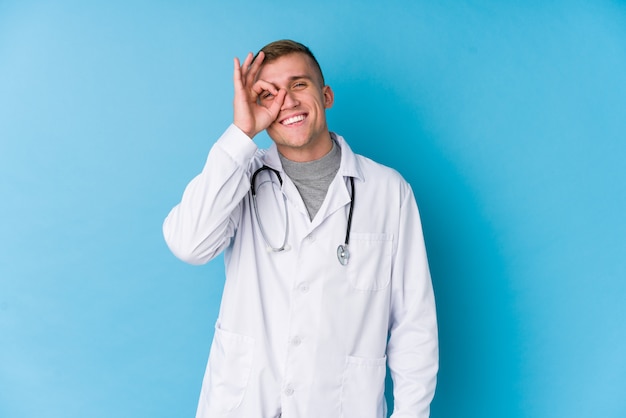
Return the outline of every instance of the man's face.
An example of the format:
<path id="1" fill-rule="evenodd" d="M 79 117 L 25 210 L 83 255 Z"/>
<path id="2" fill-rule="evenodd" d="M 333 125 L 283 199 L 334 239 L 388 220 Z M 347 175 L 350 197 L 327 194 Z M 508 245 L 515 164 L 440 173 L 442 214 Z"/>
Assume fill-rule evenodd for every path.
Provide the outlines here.
<path id="1" fill-rule="evenodd" d="M 286 96 L 277 118 L 266 130 L 269 135 L 276 144 L 280 153 L 287 158 L 294 161 L 309 161 L 320 158 L 328 152 L 332 146 L 325 116 L 325 109 L 330 108 L 333 103 L 334 95 L 329 86 L 323 86 L 320 75 L 310 57 L 301 53 L 292 53 L 265 64 L 261 68 L 257 78 L 273 84 L 277 88 L 286 90 Z M 268 106 L 275 97 L 265 90 L 259 98 L 261 105 Z"/>

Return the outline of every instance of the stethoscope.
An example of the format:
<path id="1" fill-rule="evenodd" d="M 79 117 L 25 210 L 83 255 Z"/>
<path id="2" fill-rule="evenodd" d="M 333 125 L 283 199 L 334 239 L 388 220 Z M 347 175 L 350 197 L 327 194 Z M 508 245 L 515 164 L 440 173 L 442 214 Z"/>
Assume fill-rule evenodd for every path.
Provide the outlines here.
<path id="1" fill-rule="evenodd" d="M 266 244 L 268 252 L 280 252 L 291 249 L 287 243 L 288 235 L 288 218 L 287 201 L 286 196 L 282 192 L 284 205 L 285 219 L 285 230 L 283 242 L 280 247 L 275 247 L 271 245 L 268 239 L 262 223 L 260 217 L 257 204 L 255 183 L 257 175 L 263 171 L 268 170 L 274 173 L 278 179 L 281 187 L 283 183 L 282 178 L 279 171 L 268 166 L 264 165 L 255 171 L 251 178 L 251 191 L 255 216 L 262 236 Z M 350 176 L 351 191 L 351 195 L 348 218 L 345 239 L 344 243 L 339 245 L 337 249 L 337 257 L 340 264 L 345 266 L 349 263 L 350 254 L 348 246 L 349 242 L 354 205 L 355 193 L 354 178 Z"/>

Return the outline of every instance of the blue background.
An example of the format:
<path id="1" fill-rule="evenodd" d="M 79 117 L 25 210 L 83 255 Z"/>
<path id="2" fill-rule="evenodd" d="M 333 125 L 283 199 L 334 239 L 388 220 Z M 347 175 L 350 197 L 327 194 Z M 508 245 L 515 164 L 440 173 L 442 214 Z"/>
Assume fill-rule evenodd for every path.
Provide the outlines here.
<path id="1" fill-rule="evenodd" d="M 208 149 L 232 120 L 232 59 L 278 38 L 294 38 L 313 48 L 336 95 L 335 107 L 328 112 L 331 128 L 346 137 L 356 151 L 396 168 L 412 183 L 422 214 L 440 319 L 441 369 L 432 414 L 434 418 L 483 418 L 626 417 L 626 4 L 621 1 L 317 1 L 309 3 L 232 1 L 4 1 L 0 1 L 0 418 L 193 417 L 221 294 L 224 270 L 220 259 L 200 268 L 186 265 L 169 254 L 161 235 L 161 223 L 189 180 L 201 169 Z"/>

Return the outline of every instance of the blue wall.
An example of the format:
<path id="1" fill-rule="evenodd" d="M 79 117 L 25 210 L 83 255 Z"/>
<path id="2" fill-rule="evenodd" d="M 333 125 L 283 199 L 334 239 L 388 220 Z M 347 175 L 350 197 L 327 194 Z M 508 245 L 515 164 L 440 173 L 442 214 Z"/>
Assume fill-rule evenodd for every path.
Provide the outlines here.
<path id="1" fill-rule="evenodd" d="M 179 198 L 185 185 L 201 168 L 210 145 L 232 120 L 232 59 L 278 38 L 290 37 L 311 45 L 336 93 L 336 105 L 329 113 L 331 128 L 347 138 L 355 150 L 398 169 L 413 185 L 422 213 L 440 320 L 442 369 L 432 414 L 433 418 L 626 417 L 626 8 L 622 1 L 466 1 L 344 2 L 324 0 L 302 4 L 292 2 L 106 1 L 0 1 L 0 417 L 101 418 L 193 416 L 220 298 L 223 276 L 221 259 L 202 267 L 187 266 L 170 255 L 159 232 L 162 219 Z"/>

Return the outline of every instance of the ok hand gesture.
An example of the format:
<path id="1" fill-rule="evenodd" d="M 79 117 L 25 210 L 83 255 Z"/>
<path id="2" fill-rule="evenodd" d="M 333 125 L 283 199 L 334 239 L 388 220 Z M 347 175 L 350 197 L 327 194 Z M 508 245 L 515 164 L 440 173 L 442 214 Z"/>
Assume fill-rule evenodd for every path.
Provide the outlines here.
<path id="1" fill-rule="evenodd" d="M 277 118 L 284 101 L 286 93 L 285 89 L 278 89 L 272 84 L 260 79 L 255 81 L 262 64 L 264 57 L 264 53 L 260 52 L 254 62 L 252 53 L 248 54 L 242 66 L 238 58 L 234 58 L 234 124 L 251 138 L 272 124 Z M 265 92 L 268 92 L 275 96 L 267 107 L 260 105 L 259 96 Z"/>

